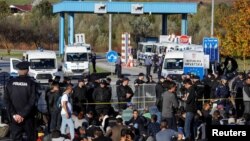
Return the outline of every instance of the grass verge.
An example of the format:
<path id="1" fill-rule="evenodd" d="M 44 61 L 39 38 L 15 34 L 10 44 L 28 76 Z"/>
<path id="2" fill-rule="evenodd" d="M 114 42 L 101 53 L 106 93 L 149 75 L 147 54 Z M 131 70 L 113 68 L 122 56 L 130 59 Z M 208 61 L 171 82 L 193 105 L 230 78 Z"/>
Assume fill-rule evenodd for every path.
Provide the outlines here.
<path id="1" fill-rule="evenodd" d="M 96 69 L 97 73 L 105 73 L 110 72 L 100 67 L 96 66 Z M 90 73 L 93 73 L 93 68 L 91 63 L 90 66 Z"/>

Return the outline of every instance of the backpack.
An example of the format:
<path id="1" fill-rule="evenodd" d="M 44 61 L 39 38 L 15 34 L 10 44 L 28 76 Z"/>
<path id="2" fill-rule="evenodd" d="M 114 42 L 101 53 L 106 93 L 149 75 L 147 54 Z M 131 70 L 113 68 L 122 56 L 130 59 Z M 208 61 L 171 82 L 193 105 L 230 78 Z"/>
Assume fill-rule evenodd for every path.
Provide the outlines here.
<path id="1" fill-rule="evenodd" d="M 62 96 L 59 96 L 56 102 L 56 106 L 58 110 L 61 110 L 62 107 L 61 102 Z"/>

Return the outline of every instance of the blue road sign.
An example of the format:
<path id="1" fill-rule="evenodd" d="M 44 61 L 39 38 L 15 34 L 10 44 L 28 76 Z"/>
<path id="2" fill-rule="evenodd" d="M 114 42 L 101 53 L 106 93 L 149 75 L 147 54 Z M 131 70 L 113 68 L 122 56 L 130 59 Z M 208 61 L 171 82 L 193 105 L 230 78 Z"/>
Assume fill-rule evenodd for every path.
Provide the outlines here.
<path id="1" fill-rule="evenodd" d="M 204 37 L 203 39 L 203 43 L 204 53 L 210 56 L 209 57 L 209 58 L 211 62 L 215 62 L 215 61 L 219 62 L 219 53 L 218 44 L 218 40 L 219 39 L 215 38 Z"/>
<path id="2" fill-rule="evenodd" d="M 106 58 L 108 62 L 113 63 L 117 61 L 118 57 L 118 55 L 116 51 L 110 51 L 106 54 Z"/>

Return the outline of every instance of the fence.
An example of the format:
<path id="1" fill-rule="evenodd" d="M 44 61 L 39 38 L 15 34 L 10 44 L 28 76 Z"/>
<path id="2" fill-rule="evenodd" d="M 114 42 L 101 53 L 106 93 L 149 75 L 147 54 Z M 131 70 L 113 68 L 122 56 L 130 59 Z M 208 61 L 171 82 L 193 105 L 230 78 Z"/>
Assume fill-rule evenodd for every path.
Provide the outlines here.
<path id="1" fill-rule="evenodd" d="M 138 91 L 136 93 L 136 89 L 135 85 L 129 85 L 132 89 L 134 93 L 134 95 L 131 101 L 134 105 L 134 109 L 135 108 L 139 110 L 143 110 L 155 105 L 156 101 L 156 92 L 155 88 L 156 84 L 143 84 L 138 87 L 137 88 Z M 111 85 L 112 93 L 112 100 L 113 104 L 112 104 L 115 109 L 118 109 L 118 105 L 117 90 L 116 92 L 117 86 L 115 85 Z M 177 96 L 178 98 L 182 97 L 182 95 L 180 91 L 179 92 L 181 85 L 180 83 L 176 83 L 178 84 L 177 92 Z M 184 106 L 184 102 L 180 100 L 179 99 L 179 104 L 180 106 Z"/>
<path id="2" fill-rule="evenodd" d="M 139 109 L 137 110 L 142 110 L 153 105 L 155 105 L 156 97 L 155 88 L 155 84 L 142 84 L 144 85 L 137 86 L 137 88 L 136 89 L 135 85 L 130 85 L 134 93 L 134 95 L 131 102 L 134 104 L 134 108 Z M 112 93 L 112 98 L 111 102 L 113 103 L 112 106 L 116 109 L 118 109 L 118 105 L 117 88 L 119 86 L 115 85 L 111 85 Z"/>

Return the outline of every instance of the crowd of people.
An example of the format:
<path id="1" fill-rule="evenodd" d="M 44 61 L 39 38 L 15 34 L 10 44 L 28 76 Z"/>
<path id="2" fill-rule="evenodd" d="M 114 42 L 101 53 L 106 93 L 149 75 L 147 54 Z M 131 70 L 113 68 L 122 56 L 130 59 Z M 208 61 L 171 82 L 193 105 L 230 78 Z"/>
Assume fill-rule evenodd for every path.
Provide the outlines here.
<path id="1" fill-rule="evenodd" d="M 164 141 L 185 140 L 189 141 L 200 140 L 206 140 L 207 134 L 206 130 L 208 125 L 250 125 L 250 73 L 245 74 L 241 72 L 237 73 L 234 78 L 230 78 L 226 75 L 221 75 L 217 73 L 210 73 L 202 80 L 197 76 L 190 74 L 183 74 L 179 80 L 175 80 L 171 75 L 166 77 L 159 77 L 159 82 L 152 81 L 152 76 L 147 75 L 149 81 L 145 81 L 144 74 L 140 73 L 134 83 L 135 89 L 133 90 L 129 84 L 130 79 L 120 75 L 116 83 L 116 93 L 112 93 L 111 78 L 99 79 L 94 75 L 91 77 L 84 77 L 78 80 L 78 84 L 74 86 L 69 78 L 65 77 L 63 82 L 60 82 L 60 77 L 57 77 L 53 80 L 49 80 L 49 87 L 46 91 L 45 98 L 46 102 L 47 112 L 42 114 L 40 122 L 34 123 L 35 119 L 36 93 L 36 84 L 27 76 L 28 68 L 28 63 L 25 64 L 17 65 L 19 69 L 19 77 L 11 79 L 6 88 L 5 100 L 10 117 L 11 137 L 15 140 L 22 140 L 23 136 L 22 132 L 25 131 L 28 141 L 38 140 L 59 141 L 66 140 L 85 141 Z M 145 83 L 154 84 L 155 88 L 156 99 L 155 106 L 148 107 L 142 111 L 139 111 L 132 102 L 133 97 L 143 90 L 140 90 Z M 115 109 L 112 105 L 111 95 L 116 95 L 118 100 L 118 109 Z M 180 103 L 185 103 L 182 107 Z"/>

